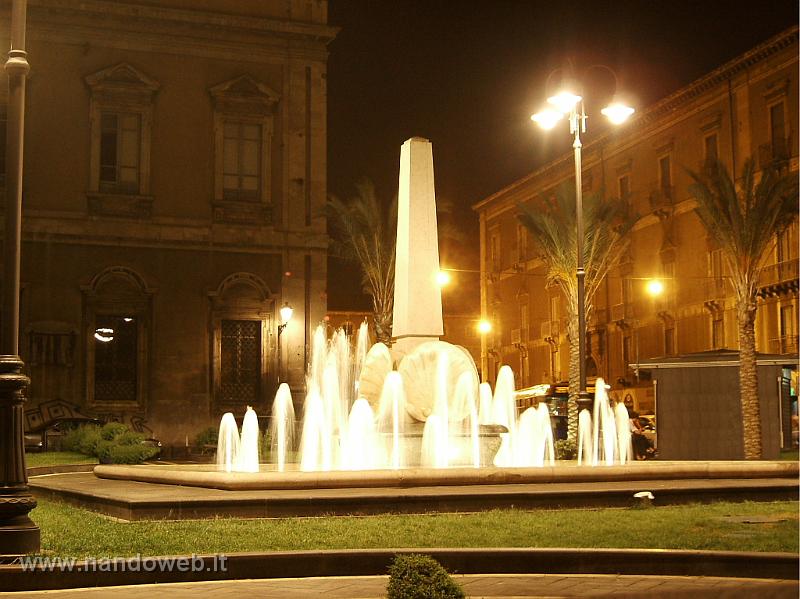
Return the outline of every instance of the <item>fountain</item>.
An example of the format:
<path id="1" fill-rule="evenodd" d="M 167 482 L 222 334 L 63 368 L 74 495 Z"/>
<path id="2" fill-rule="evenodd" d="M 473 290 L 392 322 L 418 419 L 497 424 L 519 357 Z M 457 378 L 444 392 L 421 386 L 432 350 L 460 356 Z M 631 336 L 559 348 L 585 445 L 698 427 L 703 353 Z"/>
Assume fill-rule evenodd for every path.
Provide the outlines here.
<path id="1" fill-rule="evenodd" d="M 394 308 L 394 337 L 391 349 L 382 343 L 370 344 L 366 322 L 353 337 L 338 329 L 329 338 L 322 324 L 311 335 L 301 422 L 295 422 L 293 394 L 285 383 L 279 387 L 271 408 L 271 448 L 267 456 L 259 456 L 257 415 L 248 407 L 240 432 L 232 413 L 225 413 L 220 423 L 216 465 L 99 465 L 93 473 L 101 478 L 248 492 L 239 499 L 234 492 L 224 501 L 244 502 L 254 517 L 273 517 L 295 501 L 298 513 L 376 513 L 408 502 L 406 508 L 461 506 L 468 510 L 507 505 L 508 495 L 501 485 L 510 485 L 527 498 L 513 505 L 532 505 L 542 500 L 537 490 L 527 495 L 519 487 L 552 483 L 627 482 L 619 491 L 619 501 L 626 501 L 644 480 L 657 480 L 793 476 L 792 496 L 796 495 L 797 464 L 699 463 L 695 465 L 630 462 L 630 434 L 625 406 L 610 404 L 604 382 L 598 378 L 593 409 L 579 412 L 577 466 L 555 463 L 553 432 L 548 405 L 542 401 L 518 415 L 513 371 L 506 365 L 500 368 L 494 390 L 485 382 L 480 382 L 474 361 L 465 349 L 439 340 L 442 334 L 441 295 L 434 281 L 439 268 L 431 149 L 428 141 L 416 138 L 404 142 L 401 154 Z M 171 497 L 165 511 L 172 515 L 178 509 L 195 518 L 199 507 L 188 502 L 177 506 Z M 360 489 L 358 499 L 333 492 L 340 488 Z M 257 503 L 249 499 L 252 492 L 263 494 Z M 211 513 L 229 513 L 214 505 Z"/>

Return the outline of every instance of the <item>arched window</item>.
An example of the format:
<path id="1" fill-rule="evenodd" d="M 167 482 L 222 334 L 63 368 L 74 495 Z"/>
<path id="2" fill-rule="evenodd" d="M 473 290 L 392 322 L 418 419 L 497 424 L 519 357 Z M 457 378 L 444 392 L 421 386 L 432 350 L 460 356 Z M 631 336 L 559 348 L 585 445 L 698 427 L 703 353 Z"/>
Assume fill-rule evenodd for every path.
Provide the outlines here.
<path id="1" fill-rule="evenodd" d="M 148 362 L 153 290 L 148 287 L 140 275 L 125 267 L 112 267 L 101 272 L 84 289 L 84 339 L 86 350 L 87 404 L 95 408 L 130 410 L 142 410 L 146 407 L 149 385 Z"/>
<path id="2" fill-rule="evenodd" d="M 211 295 L 212 361 L 214 400 L 218 406 L 234 408 L 241 410 L 247 405 L 264 406 L 265 398 L 269 396 L 268 382 L 269 366 L 274 345 L 272 326 L 275 303 L 270 291 L 261 279 L 249 273 L 236 273 L 226 278 Z"/>

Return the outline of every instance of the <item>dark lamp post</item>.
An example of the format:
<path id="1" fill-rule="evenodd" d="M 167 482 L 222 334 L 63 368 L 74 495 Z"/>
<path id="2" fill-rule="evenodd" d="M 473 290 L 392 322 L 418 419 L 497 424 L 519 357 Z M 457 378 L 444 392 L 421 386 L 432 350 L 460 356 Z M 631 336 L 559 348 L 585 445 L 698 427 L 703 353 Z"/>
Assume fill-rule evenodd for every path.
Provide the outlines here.
<path id="1" fill-rule="evenodd" d="M 25 88 L 29 67 L 25 50 L 26 12 L 26 0 L 13 0 L 11 10 L 11 47 L 5 67 L 9 84 L 6 149 L 6 190 L 2 303 L 2 326 L 0 330 L 0 562 L 11 560 L 21 555 L 38 551 L 40 547 L 40 530 L 27 515 L 37 504 L 28 489 L 25 459 L 23 411 L 24 392 L 30 380 L 22 373 L 24 364 L 18 355 L 22 190 Z"/>

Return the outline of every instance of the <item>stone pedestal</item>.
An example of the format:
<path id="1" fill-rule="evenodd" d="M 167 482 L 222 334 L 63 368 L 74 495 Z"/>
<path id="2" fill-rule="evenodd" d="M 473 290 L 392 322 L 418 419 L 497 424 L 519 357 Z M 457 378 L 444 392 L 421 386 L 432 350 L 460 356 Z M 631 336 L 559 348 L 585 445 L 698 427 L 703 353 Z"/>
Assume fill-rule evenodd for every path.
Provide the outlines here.
<path id="1" fill-rule="evenodd" d="M 21 373 L 23 363 L 18 356 L 0 355 L 0 562 L 9 561 L 21 555 L 38 551 L 40 547 L 40 531 L 27 515 L 36 505 L 36 501 L 28 490 L 24 451 L 23 392 L 29 382 L 28 378 Z"/>
<path id="2" fill-rule="evenodd" d="M 395 361 L 425 341 L 436 340 L 443 334 L 441 292 L 437 279 L 439 268 L 438 239 L 434 184 L 432 145 L 427 139 L 415 137 L 405 141 L 401 148 L 399 179 L 395 282 L 392 335 L 393 343 L 392 351 Z"/>

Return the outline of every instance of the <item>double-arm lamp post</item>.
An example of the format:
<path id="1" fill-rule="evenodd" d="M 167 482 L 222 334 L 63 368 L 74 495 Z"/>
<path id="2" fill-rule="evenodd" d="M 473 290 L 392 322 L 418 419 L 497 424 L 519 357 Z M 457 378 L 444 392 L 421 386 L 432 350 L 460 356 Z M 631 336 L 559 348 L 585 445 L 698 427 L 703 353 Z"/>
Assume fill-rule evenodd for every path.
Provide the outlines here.
<path id="1" fill-rule="evenodd" d="M 584 246 L 584 229 L 582 199 L 582 174 L 581 153 L 582 145 L 580 134 L 586 132 L 586 116 L 582 96 L 577 94 L 578 86 L 573 82 L 565 83 L 564 87 L 556 94 L 546 99 L 550 106 L 530 117 L 543 129 L 552 129 L 562 118 L 567 117 L 570 132 L 574 137 L 573 145 L 575 170 L 576 232 L 577 267 L 576 271 L 579 354 L 579 392 L 578 403 L 580 407 L 589 407 L 591 399 L 587 391 L 586 370 L 586 332 Z M 614 124 L 621 124 L 633 113 L 634 109 L 617 100 L 600 111 Z"/>

